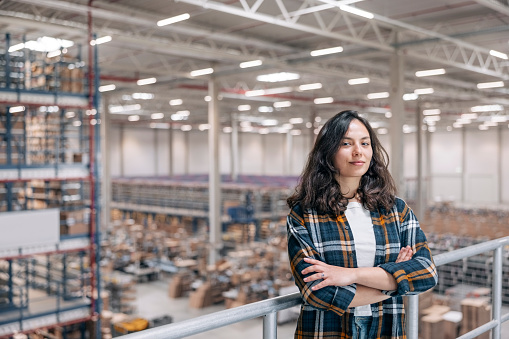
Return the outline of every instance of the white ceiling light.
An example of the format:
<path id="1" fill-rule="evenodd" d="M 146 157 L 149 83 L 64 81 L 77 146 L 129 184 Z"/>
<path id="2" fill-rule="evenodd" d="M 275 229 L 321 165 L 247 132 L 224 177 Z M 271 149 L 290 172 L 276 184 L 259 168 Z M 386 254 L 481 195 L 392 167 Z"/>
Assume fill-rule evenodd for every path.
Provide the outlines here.
<path id="1" fill-rule="evenodd" d="M 504 87 L 504 82 L 502 81 L 497 81 L 495 82 L 490 82 L 482 83 L 478 83 L 477 86 L 478 89 L 482 89 L 495 88 Z"/>
<path id="2" fill-rule="evenodd" d="M 154 77 L 149 78 L 141 79 L 137 81 L 137 85 L 141 86 L 156 83 L 157 81 L 158 80 Z"/>
<path id="3" fill-rule="evenodd" d="M 169 129 L 171 127 L 169 123 L 157 123 L 153 122 L 149 124 L 150 128 L 159 129 Z"/>
<path id="4" fill-rule="evenodd" d="M 154 98 L 154 94 L 152 93 L 133 93 L 131 97 L 134 99 L 149 100 L 153 99 Z"/>
<path id="5" fill-rule="evenodd" d="M 504 110 L 503 106 L 499 105 L 484 105 L 480 106 L 477 106 L 471 107 L 471 111 L 474 112 L 483 112 L 500 111 Z"/>
<path id="6" fill-rule="evenodd" d="M 276 108 L 281 108 L 290 107 L 291 105 L 291 101 L 282 101 L 278 102 L 274 102 L 273 106 Z"/>
<path id="7" fill-rule="evenodd" d="M 210 125 L 208 124 L 200 124 L 199 126 L 199 130 L 202 131 L 210 129 Z"/>
<path id="8" fill-rule="evenodd" d="M 101 44 L 106 43 L 112 41 L 112 37 L 110 36 L 104 36 L 90 41 L 90 45 L 92 45 L 92 46 Z"/>
<path id="9" fill-rule="evenodd" d="M 296 80 L 300 78 L 300 75 L 296 73 L 284 72 L 280 72 L 278 73 L 274 73 L 262 75 L 257 76 L 257 81 L 264 82 L 280 82 L 285 81 Z"/>
<path id="10" fill-rule="evenodd" d="M 289 118 L 289 123 L 293 125 L 303 123 L 303 119 L 301 118 L 291 118 L 290 120 Z"/>
<path id="11" fill-rule="evenodd" d="M 346 5 L 338 4 L 337 6 L 342 10 L 349 13 L 363 17 L 368 19 L 372 19 L 374 18 L 374 14 L 360 9 L 358 8 Z"/>
<path id="12" fill-rule="evenodd" d="M 348 84 L 351 85 L 365 84 L 370 82 L 370 79 L 366 77 L 362 78 L 360 78 L 350 79 L 348 80 Z"/>
<path id="13" fill-rule="evenodd" d="M 464 125 L 458 122 L 454 122 L 456 123 L 453 123 L 453 127 L 456 128 L 462 128 L 463 126 Z"/>
<path id="14" fill-rule="evenodd" d="M 74 127 L 78 127 L 82 125 L 82 122 L 78 120 L 74 121 L 73 120 L 73 125 Z"/>
<path id="15" fill-rule="evenodd" d="M 496 122 L 490 121 L 486 121 L 482 124 L 489 127 L 495 127 L 499 124 Z"/>
<path id="16" fill-rule="evenodd" d="M 132 122 L 137 121 L 141 120 L 140 119 L 139 115 L 130 115 L 129 117 L 128 115 L 128 120 Z"/>
<path id="17" fill-rule="evenodd" d="M 252 108 L 251 107 L 250 105 L 239 105 L 237 109 L 239 110 L 237 111 L 248 111 Z"/>
<path id="18" fill-rule="evenodd" d="M 438 115 L 434 115 L 432 116 L 427 116 L 423 119 L 425 123 L 434 122 L 440 121 L 441 119 L 442 118 Z"/>
<path id="19" fill-rule="evenodd" d="M 211 101 L 211 96 L 208 96 L 208 95 L 204 97 L 204 101 L 209 102 Z"/>
<path id="20" fill-rule="evenodd" d="M 116 86 L 113 84 L 109 84 L 111 85 L 105 85 L 101 86 L 98 88 L 99 92 L 103 92 L 112 91 L 116 89 Z"/>
<path id="21" fill-rule="evenodd" d="M 182 125 L 181 128 L 182 131 L 190 131 L 192 130 L 192 126 L 190 125 Z"/>
<path id="22" fill-rule="evenodd" d="M 251 60 L 253 61 L 249 61 L 240 63 L 239 67 L 242 68 L 247 68 L 254 67 L 262 65 L 262 60 Z"/>
<path id="23" fill-rule="evenodd" d="M 472 122 L 471 119 L 465 118 L 460 118 L 456 120 L 456 123 L 463 125 L 464 124 L 470 124 Z"/>
<path id="24" fill-rule="evenodd" d="M 267 134 L 269 133 L 269 129 L 267 128 L 262 128 L 260 129 L 259 130 L 259 134 Z"/>
<path id="25" fill-rule="evenodd" d="M 508 60 L 508 55 L 504 53 L 494 50 L 490 50 L 490 55 L 506 60 Z"/>
<path id="26" fill-rule="evenodd" d="M 446 74 L 445 69 L 441 68 L 439 69 L 433 69 L 429 70 L 417 71 L 414 76 L 421 77 L 431 76 L 438 75 Z"/>
<path id="27" fill-rule="evenodd" d="M 245 95 L 249 97 L 279 94 L 292 92 L 294 88 L 290 87 L 280 87 L 278 88 L 264 89 L 248 91 L 245 92 Z"/>
<path id="28" fill-rule="evenodd" d="M 134 105 L 123 105 L 125 106 L 117 105 L 111 105 L 108 107 L 110 113 L 121 113 L 139 110 L 141 109 L 141 105 L 137 104 L 132 104 Z"/>
<path id="29" fill-rule="evenodd" d="M 267 106 L 260 106 L 258 109 L 259 112 L 264 113 L 269 113 L 273 112 L 273 107 Z"/>
<path id="30" fill-rule="evenodd" d="M 410 101 L 417 100 L 418 98 L 418 94 L 414 93 L 408 93 L 404 94 L 402 98 L 403 98 L 404 101 Z"/>
<path id="31" fill-rule="evenodd" d="M 25 106 L 12 106 L 14 107 L 10 107 L 9 110 L 10 113 L 17 113 L 25 111 Z"/>
<path id="32" fill-rule="evenodd" d="M 186 13 L 172 17 L 166 19 L 160 20 L 157 22 L 157 26 L 161 27 L 164 26 L 178 22 L 186 20 L 190 18 L 190 16 L 188 13 Z"/>
<path id="33" fill-rule="evenodd" d="M 53 58 L 58 56 L 61 55 L 61 51 L 59 50 L 55 50 L 57 51 L 52 51 L 47 53 L 47 58 Z"/>
<path id="34" fill-rule="evenodd" d="M 31 50 L 35 51 L 44 52 L 49 52 L 62 49 L 63 48 L 68 48 L 73 46 L 74 42 L 67 40 L 61 39 L 57 39 L 50 37 L 45 36 L 37 39 L 37 41 L 31 40 L 24 43 L 24 47 Z M 17 46 L 19 45 L 14 45 Z"/>
<path id="35" fill-rule="evenodd" d="M 430 94 L 434 93 L 434 89 L 432 88 L 423 88 L 421 89 L 415 89 L 414 92 L 415 94 L 420 95 Z"/>
<path id="36" fill-rule="evenodd" d="M 8 53 L 9 51 L 9 53 L 23 49 L 25 47 L 25 43 L 20 43 L 9 47 Z"/>
<path id="37" fill-rule="evenodd" d="M 186 117 L 190 115 L 190 111 L 188 110 L 180 110 L 182 111 L 178 111 L 175 113 Z"/>
<path id="38" fill-rule="evenodd" d="M 242 128 L 251 127 L 251 122 L 249 121 L 242 121 L 241 120 L 240 125 Z"/>
<path id="39" fill-rule="evenodd" d="M 388 111 L 384 114 L 386 118 L 391 118 L 392 116 L 392 112 L 390 111 Z"/>
<path id="40" fill-rule="evenodd" d="M 441 110 L 439 109 L 426 109 L 422 111 L 423 115 L 436 115 L 441 114 Z"/>
<path id="41" fill-rule="evenodd" d="M 496 116 L 491 116 L 491 120 L 492 122 L 501 123 L 505 122 L 509 119 L 508 118 L 507 116 L 502 116 L 494 115 Z"/>
<path id="42" fill-rule="evenodd" d="M 378 99 L 387 98 L 389 97 L 389 93 L 387 92 L 378 92 L 376 93 L 371 93 L 367 94 L 367 99 Z"/>
<path id="43" fill-rule="evenodd" d="M 164 113 L 152 113 L 151 115 L 151 119 L 163 119 L 164 117 Z"/>
<path id="44" fill-rule="evenodd" d="M 490 128 L 488 126 L 484 125 L 480 125 L 478 126 L 479 130 L 487 130 Z"/>
<path id="45" fill-rule="evenodd" d="M 179 114 L 175 113 L 170 116 L 171 120 L 176 121 L 187 120 L 187 116 L 186 116 Z"/>
<path id="46" fill-rule="evenodd" d="M 316 50 L 311 51 L 310 54 L 312 56 L 319 56 L 331 54 L 339 53 L 343 51 L 343 48 L 340 46 L 336 46 L 338 47 L 334 47 Z"/>
<path id="47" fill-rule="evenodd" d="M 311 90 L 318 89 L 322 88 L 322 84 L 320 83 L 312 83 L 308 84 L 304 84 L 299 86 L 298 89 L 301 91 Z"/>
<path id="48" fill-rule="evenodd" d="M 205 69 L 201 69 L 195 70 L 190 72 L 190 76 L 195 77 L 204 75 L 211 74 L 214 72 L 213 68 L 203 68 Z"/>
<path id="49" fill-rule="evenodd" d="M 287 130 L 289 130 L 293 128 L 293 125 L 290 123 L 286 123 L 282 125 L 282 129 L 283 128 Z"/>
<path id="50" fill-rule="evenodd" d="M 65 114 L 65 117 L 69 119 L 74 118 L 76 116 L 75 112 L 71 111 L 67 111 Z"/>
<path id="51" fill-rule="evenodd" d="M 262 127 L 263 126 L 274 126 L 278 125 L 278 120 L 274 119 L 266 119 L 261 122 Z"/>
<path id="52" fill-rule="evenodd" d="M 183 104 L 183 100 L 181 99 L 173 99 L 169 101 L 169 104 L 172 106 L 176 106 L 181 105 Z"/>
<path id="53" fill-rule="evenodd" d="M 314 101 L 315 104 L 325 104 L 332 103 L 334 101 L 333 97 L 324 97 L 320 98 L 315 98 Z"/>
<path id="54" fill-rule="evenodd" d="M 429 126 L 428 129 L 428 131 L 432 133 L 436 131 L 436 127 L 434 126 Z"/>

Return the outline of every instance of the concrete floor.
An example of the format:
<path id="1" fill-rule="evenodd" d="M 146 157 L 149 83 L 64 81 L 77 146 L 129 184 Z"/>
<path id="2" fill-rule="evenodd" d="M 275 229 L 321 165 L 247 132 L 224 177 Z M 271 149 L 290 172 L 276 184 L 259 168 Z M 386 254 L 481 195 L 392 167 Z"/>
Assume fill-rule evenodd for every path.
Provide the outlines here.
<path id="1" fill-rule="evenodd" d="M 226 309 L 223 304 L 213 306 L 200 309 L 189 308 L 189 298 L 172 299 L 168 297 L 168 280 L 164 279 L 163 280 L 141 283 L 136 286 L 137 294 L 136 306 L 137 308 L 137 314 L 149 319 L 165 315 L 169 315 L 173 317 L 173 322 L 177 322 Z M 206 332 L 196 335 L 188 337 L 194 339 L 219 339 L 242 338 L 263 338 L 263 319 L 257 318 Z M 277 338 L 293 338 L 296 322 L 292 321 L 277 326 Z M 501 339 L 509 339 L 509 321 L 503 324 L 501 333 L 502 333 Z M 509 307 L 502 307 L 502 314 L 509 313 Z"/>

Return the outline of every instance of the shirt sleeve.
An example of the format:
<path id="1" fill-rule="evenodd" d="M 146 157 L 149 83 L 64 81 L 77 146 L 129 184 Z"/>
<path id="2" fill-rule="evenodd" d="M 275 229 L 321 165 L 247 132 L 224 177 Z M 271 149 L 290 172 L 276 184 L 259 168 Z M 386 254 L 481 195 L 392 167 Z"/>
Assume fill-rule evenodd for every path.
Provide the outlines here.
<path id="1" fill-rule="evenodd" d="M 334 312 L 341 316 L 346 311 L 355 295 L 356 289 L 356 284 L 341 287 L 335 286 L 327 286 L 314 292 L 311 288 L 322 281 L 321 279 L 311 282 L 304 282 L 304 278 L 315 273 L 304 275 L 301 273 L 306 267 L 313 266 L 303 260 L 307 257 L 322 261 L 326 261 L 318 252 L 305 225 L 302 211 L 298 205 L 292 209 L 287 218 L 288 246 L 288 251 L 292 273 L 295 279 L 295 283 L 300 291 L 304 304 L 318 310 L 325 310 Z"/>
<path id="2" fill-rule="evenodd" d="M 397 290 L 391 291 L 382 291 L 382 293 L 392 296 L 398 296 L 418 294 L 428 290 L 435 286 L 438 281 L 437 271 L 424 233 L 420 227 L 417 218 L 409 207 L 405 203 L 402 211 L 399 215 L 401 240 L 401 247 L 411 245 L 414 254 L 411 260 L 399 263 L 391 262 L 378 265 L 383 269 L 395 277 L 397 284 Z"/>

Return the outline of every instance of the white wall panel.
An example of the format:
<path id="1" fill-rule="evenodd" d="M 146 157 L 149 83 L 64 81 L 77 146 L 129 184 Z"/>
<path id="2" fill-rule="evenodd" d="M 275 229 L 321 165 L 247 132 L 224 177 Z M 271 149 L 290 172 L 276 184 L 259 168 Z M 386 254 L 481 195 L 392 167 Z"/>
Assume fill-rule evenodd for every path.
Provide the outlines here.
<path id="1" fill-rule="evenodd" d="M 174 175 L 185 174 L 187 170 L 188 156 L 188 147 L 185 141 L 188 132 L 184 132 L 177 130 L 173 130 L 173 141 L 172 145 L 173 149 L 172 148 L 173 156 L 173 171 Z"/>
<path id="2" fill-rule="evenodd" d="M 121 175 L 121 169 L 122 147 L 120 139 L 120 126 L 110 126 L 109 131 L 108 130 L 109 135 L 110 145 L 105 145 L 109 148 L 110 162 L 110 169 L 112 177 L 116 177 Z"/>
<path id="3" fill-rule="evenodd" d="M 292 150 L 292 157 L 290 175 L 300 176 L 302 172 L 307 161 L 308 155 L 311 149 L 309 144 L 309 140 L 307 136 L 298 135 L 300 136 L 292 136 L 293 140 L 292 141 L 293 145 Z"/>
<path id="4" fill-rule="evenodd" d="M 273 176 L 278 175 L 282 175 L 284 172 L 285 150 L 286 140 L 286 135 L 277 133 L 278 134 L 272 134 L 264 135 L 262 139 L 264 148 L 263 170 L 262 175 L 269 175 Z"/>
<path id="5" fill-rule="evenodd" d="M 231 174 L 231 133 L 221 133 L 219 143 L 220 171 L 221 174 Z"/>
<path id="6" fill-rule="evenodd" d="M 124 128 L 124 143 L 123 147 L 124 157 L 123 155 L 124 163 L 124 176 L 151 176 L 155 175 L 155 158 L 154 135 L 152 129 L 140 128 Z"/>
<path id="7" fill-rule="evenodd" d="M 444 175 L 461 174 L 462 170 L 462 130 L 456 130 L 453 132 L 435 132 L 430 134 L 431 142 L 431 152 L 432 156 L 431 167 L 431 173 L 434 175 Z"/>
<path id="8" fill-rule="evenodd" d="M 239 167 L 240 174 L 253 175 L 261 175 L 263 171 L 263 164 L 264 156 L 262 140 L 262 135 L 255 133 L 239 133 Z"/>
<path id="9" fill-rule="evenodd" d="M 0 238 L 0 249 L 17 248 L 34 245 L 53 245 L 58 243 L 60 239 L 60 220 L 59 209 L 44 209 L 46 210 L 3 212 L 0 215 L 0 232 L 2 235 Z"/>
<path id="10" fill-rule="evenodd" d="M 156 134 L 156 143 L 157 141 L 156 147 L 157 151 L 156 158 L 157 156 L 156 163 L 157 163 L 156 174 L 158 176 L 167 176 L 169 173 L 169 148 L 170 150 L 169 135 L 170 131 L 166 129 L 153 129 Z"/>
<path id="11" fill-rule="evenodd" d="M 209 166 L 208 133 L 207 131 L 192 131 L 188 132 L 189 136 L 189 155 L 189 174 L 198 174 L 209 173 Z"/>
<path id="12" fill-rule="evenodd" d="M 408 134 L 404 134 L 403 138 L 404 144 L 403 152 L 404 160 L 403 164 L 404 170 L 404 178 L 411 178 L 415 179 L 417 176 L 417 141 L 416 139 L 418 134 L 414 133 L 410 133 Z"/>
<path id="13" fill-rule="evenodd" d="M 509 204 L 509 129 L 503 128 L 502 131 L 502 158 L 500 159 L 502 163 L 502 173 L 501 182 L 500 186 L 502 190 L 502 203 Z"/>

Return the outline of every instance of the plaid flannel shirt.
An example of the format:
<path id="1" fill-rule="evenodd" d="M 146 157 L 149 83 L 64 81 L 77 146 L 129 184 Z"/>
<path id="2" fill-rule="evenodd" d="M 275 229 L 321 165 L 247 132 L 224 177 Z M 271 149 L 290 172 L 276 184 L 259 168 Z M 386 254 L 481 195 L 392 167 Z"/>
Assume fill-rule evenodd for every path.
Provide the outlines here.
<path id="1" fill-rule="evenodd" d="M 303 210 L 299 204 L 292 208 L 287 218 L 288 242 L 288 250 L 292 272 L 302 297 L 303 302 L 294 338 L 351 338 L 354 315 L 354 308 L 349 306 L 356 292 L 356 283 L 345 287 L 329 286 L 313 292 L 310 288 L 322 280 L 304 283 L 303 278 L 312 274 L 302 275 L 300 271 L 311 265 L 302 260 L 307 256 L 333 265 L 350 268 L 357 267 L 355 244 L 350 226 L 343 211 L 337 218 L 326 215 L 319 215 L 313 210 Z M 369 330 L 368 338 L 405 338 L 405 318 L 402 296 L 424 292 L 437 284 L 437 272 L 423 232 L 413 212 L 402 199 L 397 198 L 391 211 L 377 210 L 371 212 L 376 242 L 375 267 L 380 267 L 393 275 L 397 283 L 397 290 L 382 292 L 393 297 L 371 305 L 373 321 Z M 411 260 L 399 263 L 395 262 L 401 248 L 408 245 L 412 247 L 414 254 Z"/>

